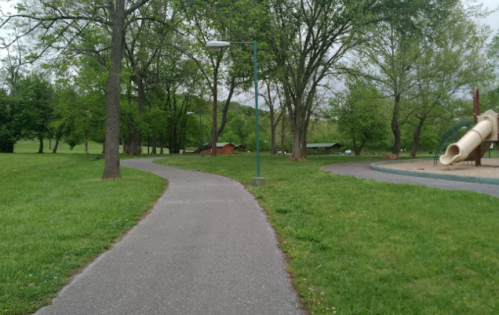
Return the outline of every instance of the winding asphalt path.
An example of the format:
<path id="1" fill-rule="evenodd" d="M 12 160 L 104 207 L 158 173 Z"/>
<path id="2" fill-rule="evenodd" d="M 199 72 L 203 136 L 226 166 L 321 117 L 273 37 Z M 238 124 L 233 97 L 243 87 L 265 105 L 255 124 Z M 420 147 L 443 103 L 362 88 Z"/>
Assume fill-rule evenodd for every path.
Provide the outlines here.
<path id="1" fill-rule="evenodd" d="M 154 164 L 152 159 L 134 159 L 122 161 L 122 165 L 150 172 L 168 179 L 169 185 L 167 190 L 152 209 L 151 213 L 110 250 L 102 255 L 92 263 L 58 294 L 50 306 L 41 309 L 35 314 L 66 315 L 126 314 L 217 315 L 229 314 L 240 315 L 247 314 L 256 315 L 303 314 L 287 273 L 285 260 L 277 245 L 276 237 L 263 212 L 254 198 L 240 183 L 227 178 L 200 172 L 183 170 Z"/>
<path id="2" fill-rule="evenodd" d="M 357 163 L 334 164 L 322 167 L 322 170 L 341 175 L 350 175 L 359 178 L 369 179 L 388 182 L 421 185 L 450 190 L 464 190 L 487 194 L 499 197 L 499 186 L 488 184 L 463 182 L 419 177 L 415 177 L 403 175 L 399 175 L 381 172 L 370 169 L 370 165 L 375 162 L 361 162 Z"/>

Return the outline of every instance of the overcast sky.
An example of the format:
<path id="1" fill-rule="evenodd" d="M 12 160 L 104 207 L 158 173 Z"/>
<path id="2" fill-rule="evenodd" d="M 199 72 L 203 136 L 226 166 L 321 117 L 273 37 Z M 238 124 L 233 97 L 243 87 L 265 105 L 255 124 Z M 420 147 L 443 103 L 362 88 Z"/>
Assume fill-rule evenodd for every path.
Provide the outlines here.
<path id="1" fill-rule="evenodd" d="M 482 23 L 480 24 L 489 25 L 492 29 L 495 35 L 499 29 L 499 11 L 493 13 L 485 19 L 478 22 Z M 497 0 L 481 0 L 481 1 L 484 5 L 484 7 L 493 10 L 497 9 L 498 6 L 499 8 L 499 1 Z"/>
<path id="2" fill-rule="evenodd" d="M 494 32 L 495 34 L 499 28 L 499 11 L 492 14 L 487 18 L 485 19 L 480 21 L 480 23 L 486 24 L 490 25 Z M 9 2 L 2 0 L 0 0 L 0 8 L 3 9 L 4 13 L 10 12 L 11 14 L 15 13 L 13 9 L 9 9 L 17 2 L 15 1 L 9 1 Z M 499 6 L 499 0 L 480 0 L 477 2 L 481 2 L 484 4 L 484 8 L 487 8 L 491 10 L 497 9 Z"/>
<path id="3" fill-rule="evenodd" d="M 480 24 L 489 25 L 492 29 L 494 36 L 499 30 L 499 10 L 493 13 L 486 18 L 478 21 Z M 13 14 L 16 12 L 12 9 L 13 5 L 18 1 L 8 1 L 0 0 L 0 7 L 4 13 L 4 14 L 9 12 Z M 484 7 L 490 10 L 495 10 L 499 8 L 499 0 L 477 0 L 477 2 L 483 3 Z"/>

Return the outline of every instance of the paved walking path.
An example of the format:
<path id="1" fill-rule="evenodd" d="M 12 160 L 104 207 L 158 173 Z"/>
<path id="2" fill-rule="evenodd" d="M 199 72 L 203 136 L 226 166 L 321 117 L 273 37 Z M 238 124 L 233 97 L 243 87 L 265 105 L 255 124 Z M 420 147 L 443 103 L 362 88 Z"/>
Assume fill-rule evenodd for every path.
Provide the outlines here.
<path id="1" fill-rule="evenodd" d="M 254 315 L 303 314 L 291 285 L 289 277 L 285 270 L 286 262 L 278 247 L 274 232 L 266 220 L 266 216 L 253 197 L 240 183 L 224 177 L 193 171 L 182 170 L 154 164 L 152 159 L 135 159 L 122 161 L 122 165 L 154 173 L 169 180 L 168 189 L 156 204 L 151 213 L 110 250 L 99 257 L 58 294 L 50 306 L 42 308 L 35 314 L 94 315 L 99 314 L 114 315 L 139 314 L 198 315 L 249 314 Z"/>
<path id="2" fill-rule="evenodd" d="M 448 180 L 427 178 L 393 174 L 371 170 L 370 165 L 375 162 L 360 162 L 358 163 L 351 163 L 327 165 L 321 168 L 323 170 L 342 175 L 351 175 L 360 178 L 371 179 L 381 181 L 418 185 L 422 185 L 451 190 L 467 190 L 491 195 L 499 197 L 499 185 L 475 183 L 454 181 Z M 381 167 L 383 165 L 377 165 Z"/>

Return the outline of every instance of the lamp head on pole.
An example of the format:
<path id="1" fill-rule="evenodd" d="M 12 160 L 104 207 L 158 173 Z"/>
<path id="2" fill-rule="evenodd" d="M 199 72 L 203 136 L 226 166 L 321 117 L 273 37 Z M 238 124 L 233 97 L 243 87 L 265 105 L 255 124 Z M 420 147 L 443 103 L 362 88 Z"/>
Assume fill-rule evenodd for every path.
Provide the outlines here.
<path id="1" fill-rule="evenodd" d="M 209 41 L 206 45 L 207 50 L 210 52 L 214 52 L 219 51 L 224 48 L 228 47 L 231 45 L 230 42 L 218 41 Z"/>

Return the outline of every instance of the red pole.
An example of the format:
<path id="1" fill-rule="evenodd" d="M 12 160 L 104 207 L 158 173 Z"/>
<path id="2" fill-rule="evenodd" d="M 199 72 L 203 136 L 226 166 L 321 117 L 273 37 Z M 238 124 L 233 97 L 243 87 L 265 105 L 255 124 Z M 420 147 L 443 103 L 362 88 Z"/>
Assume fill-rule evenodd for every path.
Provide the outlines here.
<path id="1" fill-rule="evenodd" d="M 477 87 L 475 87 L 474 92 L 474 124 L 477 125 L 477 118 L 480 114 L 480 113 L 479 92 Z M 475 153 L 475 166 L 477 167 L 481 166 L 481 144 L 476 148 Z"/>

